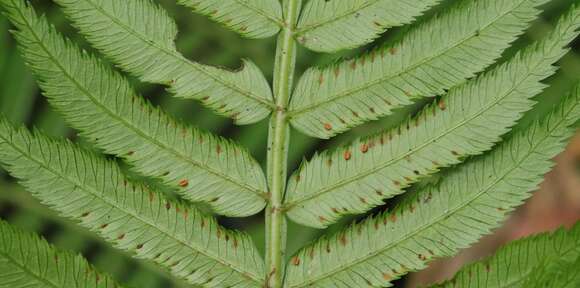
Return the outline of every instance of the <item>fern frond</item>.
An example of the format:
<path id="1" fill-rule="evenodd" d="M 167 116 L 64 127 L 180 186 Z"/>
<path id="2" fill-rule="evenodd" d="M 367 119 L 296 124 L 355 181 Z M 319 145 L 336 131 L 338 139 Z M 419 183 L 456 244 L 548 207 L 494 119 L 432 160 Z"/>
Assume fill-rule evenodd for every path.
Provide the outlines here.
<path id="1" fill-rule="evenodd" d="M 580 287 L 580 274 L 578 270 L 580 266 L 574 266 L 580 259 L 580 224 L 570 230 L 561 229 L 553 233 L 547 233 L 526 238 L 514 242 L 501 249 L 493 256 L 479 262 L 466 266 L 451 280 L 433 287 L 559 287 Z M 537 281 L 544 278 L 550 282 Z"/>
<path id="2" fill-rule="evenodd" d="M 18 29 L 15 35 L 27 64 L 39 79 L 39 83 L 52 105 L 63 114 L 68 122 L 88 139 L 107 152 L 124 158 L 144 175 L 159 178 L 166 184 L 176 189 L 183 197 L 192 201 L 209 203 L 219 214 L 231 216 L 246 216 L 255 214 L 265 207 L 266 182 L 264 174 L 258 163 L 239 145 L 202 131 L 176 123 L 173 119 L 138 96 L 124 78 L 58 35 L 43 17 L 39 17 L 20 0 L 0 0 L 9 18 Z"/>
<path id="3" fill-rule="evenodd" d="M 309 226 L 323 228 L 335 222 L 341 215 L 362 213 L 382 203 L 386 199 L 402 193 L 404 188 L 441 168 L 461 162 L 464 157 L 480 154 L 484 151 L 489 150 L 534 103 L 530 98 L 541 92 L 544 86 L 540 81 L 552 75 L 556 69 L 552 65 L 568 51 L 562 48 L 575 39 L 580 22 L 580 8 L 575 8 L 560 20 L 553 32 L 545 39 L 528 47 L 507 62 L 473 80 L 454 88 L 437 103 L 428 106 L 420 113 L 394 130 L 366 139 L 361 139 L 334 152 L 326 152 L 316 156 L 301 167 L 289 181 L 287 195 L 288 216 L 296 222 Z"/>
<path id="4" fill-rule="evenodd" d="M 391 114 L 393 110 L 411 104 L 417 99 L 443 94 L 445 90 L 462 83 L 494 62 L 516 37 L 521 34 L 537 16 L 539 12 L 536 8 L 547 0 L 470 0 L 461 1 L 438 16 L 424 22 L 413 28 L 394 44 L 350 60 L 325 68 L 316 68 L 308 70 L 301 78 L 294 93 L 290 107 L 291 124 L 298 130 L 313 137 L 328 138 L 368 121 Z M 331 3 L 351 1 L 331 1 Z M 342 32 L 335 35 L 346 35 Z"/>
<path id="5" fill-rule="evenodd" d="M 58 250 L 36 235 L 22 231 L 13 227 L 0 219 L 0 287 L 7 288 L 14 288 L 27 287 L 31 288 L 50 287 L 58 288 L 67 287 L 75 288 L 92 287 L 121 287 L 108 276 L 99 273 L 81 256 Z"/>
<path id="6" fill-rule="evenodd" d="M 283 24 L 281 6 L 279 1 L 263 0 L 178 0 L 179 4 L 192 8 L 194 11 L 207 16 L 234 31 L 248 38 L 258 39 L 272 36 L 279 32 L 280 28 Z"/>
<path id="7" fill-rule="evenodd" d="M 169 269 L 171 273 L 192 283 L 208 287 L 259 287 L 264 278 L 263 263 L 248 235 L 222 229 L 213 218 L 205 217 L 195 209 L 174 203 L 138 184 L 128 181 L 114 162 L 105 160 L 78 148 L 69 142 L 57 142 L 37 133 L 32 134 L 24 129 L 15 129 L 4 120 L 0 120 L 0 161 L 13 176 L 20 179 L 23 185 L 38 199 L 64 216 L 81 222 L 81 225 L 98 233 L 117 248 L 135 253 L 137 258 L 151 260 Z"/>
<path id="8" fill-rule="evenodd" d="M 298 23 L 295 34 L 299 43 L 310 49 L 319 52 L 335 52 L 341 50 L 359 47 L 374 40 L 388 28 L 407 24 L 413 21 L 425 11 L 439 2 L 441 0 L 424 0 L 418 1 L 396 0 L 355 0 L 343 1 L 311 0 L 305 5 Z"/>
<path id="9" fill-rule="evenodd" d="M 236 72 L 232 72 L 192 62 L 183 57 L 175 48 L 174 39 L 177 33 L 176 25 L 166 12 L 149 0 L 55 0 L 62 7 L 65 13 L 93 45 L 123 69 L 138 77 L 143 81 L 168 85 L 171 92 L 181 98 L 196 99 L 219 114 L 232 118 L 239 124 L 247 124 L 257 122 L 269 115 L 274 106 L 270 87 L 258 67 L 250 61 L 244 61 L 242 70 Z"/>
<path id="10" fill-rule="evenodd" d="M 288 264 L 288 287 L 386 287 L 393 280 L 406 273 L 426 267 L 427 262 L 435 258 L 454 255 L 459 249 L 467 247 L 499 225 L 513 209 L 527 199 L 553 165 L 551 159 L 564 149 L 567 141 L 576 131 L 572 126 L 580 117 L 580 84 L 573 95 L 541 123 L 536 123 L 513 136 L 489 153 L 472 159 L 465 164 L 442 176 L 439 185 L 420 189 L 407 196 L 394 210 L 366 220 L 332 236 L 324 238 L 305 248 Z"/>

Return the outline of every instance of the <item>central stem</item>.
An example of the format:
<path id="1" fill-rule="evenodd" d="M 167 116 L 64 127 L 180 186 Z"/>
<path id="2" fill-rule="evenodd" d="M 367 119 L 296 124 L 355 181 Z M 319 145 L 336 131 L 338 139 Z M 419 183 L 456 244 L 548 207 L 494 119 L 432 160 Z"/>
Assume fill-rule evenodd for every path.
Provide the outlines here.
<path id="1" fill-rule="evenodd" d="M 283 0 L 284 26 L 278 38 L 274 75 L 274 94 L 277 108 L 270 121 L 268 147 L 268 179 L 270 190 L 270 198 L 266 213 L 266 262 L 267 268 L 266 287 L 277 288 L 282 287 L 285 257 L 286 239 L 286 220 L 281 208 L 283 200 L 287 177 L 287 159 L 289 139 L 289 125 L 287 117 L 287 108 L 293 83 L 296 58 L 296 43 L 293 37 L 293 32 L 300 9 L 301 0 Z"/>

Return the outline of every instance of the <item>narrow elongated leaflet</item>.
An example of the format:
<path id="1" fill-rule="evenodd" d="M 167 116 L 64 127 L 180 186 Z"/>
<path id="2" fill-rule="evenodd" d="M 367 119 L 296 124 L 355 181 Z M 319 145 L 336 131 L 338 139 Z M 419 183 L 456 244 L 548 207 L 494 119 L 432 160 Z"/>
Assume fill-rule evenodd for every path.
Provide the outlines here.
<path id="1" fill-rule="evenodd" d="M 280 27 L 283 26 L 282 13 L 281 5 L 279 1 L 263 0 L 177 0 L 179 4 L 189 7 L 195 11 L 206 16 L 236 32 L 248 38 L 252 38 L 256 39 L 269 37 L 274 35 L 280 31 Z"/>
<path id="2" fill-rule="evenodd" d="M 161 179 L 165 184 L 176 189 L 183 197 L 192 201 L 208 203 L 218 214 L 232 216 L 248 216 L 258 212 L 265 207 L 266 183 L 265 176 L 259 165 L 246 150 L 232 142 L 205 132 L 180 124 L 135 93 L 127 80 L 56 33 L 43 17 L 39 17 L 20 0 L 1 0 L 2 6 L 9 18 L 18 29 L 15 35 L 25 60 L 36 76 L 50 103 L 65 116 L 66 120 L 86 138 L 108 153 L 124 158 L 141 174 Z"/>
<path id="3" fill-rule="evenodd" d="M 69 142 L 54 141 L 39 133 L 30 133 L 24 129 L 15 129 L 4 119 L 0 119 L 0 163 L 38 199 L 67 218 L 80 221 L 81 225 L 92 230 L 119 249 L 135 253 L 136 257 L 153 261 L 166 268 L 174 275 L 191 283 L 207 287 L 259 287 L 264 277 L 263 262 L 248 235 L 229 231 L 219 226 L 215 219 L 204 216 L 193 207 L 184 206 L 165 199 L 162 194 L 149 191 L 145 186 L 126 180 L 116 163 L 105 160 L 81 149 Z"/>
<path id="4" fill-rule="evenodd" d="M 432 259 L 454 256 L 459 249 L 469 247 L 481 237 L 500 225 L 514 209 L 531 196 L 530 192 L 535 190 L 553 165 L 552 158 L 565 149 L 567 141 L 577 132 L 573 125 L 580 119 L 580 84 L 573 94 L 541 122 L 537 122 L 527 128 L 517 132 L 490 153 L 476 157 L 443 175 L 438 185 L 429 185 L 407 195 L 397 207 L 392 210 L 367 219 L 361 223 L 354 224 L 332 236 L 324 237 L 299 252 L 288 265 L 287 287 L 389 287 L 391 281 L 407 273 L 425 268 Z"/>
<path id="5" fill-rule="evenodd" d="M 97 48 L 122 69 L 138 77 L 143 81 L 167 85 L 176 97 L 197 100 L 217 113 L 232 118 L 238 124 L 247 124 L 254 123 L 267 117 L 275 106 L 272 101 L 272 92 L 265 78 L 256 65 L 244 59 L 242 67 L 239 71 L 231 71 L 203 65 L 190 61 L 177 52 L 174 42 L 177 32 L 176 24 L 164 11 L 150 0 L 55 0 L 74 24 L 93 46 Z"/>
<path id="6" fill-rule="evenodd" d="M 69 252 L 58 250 L 36 235 L 17 229 L 0 219 L 0 287 L 7 288 L 19 287 L 38 288 L 46 287 L 57 288 L 67 287 L 84 288 L 113 288 L 121 286 L 108 276 L 98 272 L 79 255 L 75 255 Z"/>
<path id="7" fill-rule="evenodd" d="M 565 48 L 577 35 L 580 24 L 580 8 L 573 8 L 546 38 L 525 48 L 507 62 L 462 85 L 455 87 L 439 100 L 426 108 L 416 116 L 394 129 L 366 139 L 360 139 L 351 144 L 333 151 L 320 154 L 304 164 L 289 180 L 286 204 L 289 217 L 296 222 L 312 227 L 323 228 L 337 221 L 342 215 L 363 213 L 380 204 L 386 199 L 402 193 L 405 187 L 437 171 L 441 168 L 460 163 L 464 157 L 479 154 L 490 149 L 534 103 L 529 99 L 538 94 L 546 86 L 540 82 L 555 73 L 556 68 L 551 66 L 569 50 Z"/>
<path id="8" fill-rule="evenodd" d="M 450 280 L 431 287 L 487 287 L 491 288 L 500 287 L 550 287 L 569 288 L 580 287 L 580 274 L 578 270 L 580 262 L 580 224 L 569 230 L 563 228 L 553 233 L 547 233 L 525 238 L 508 244 L 492 256 L 475 263 L 470 264 L 463 268 Z"/>
<path id="9" fill-rule="evenodd" d="M 301 78 L 294 93 L 290 107 L 291 124 L 297 129 L 310 136 L 326 139 L 369 121 L 391 114 L 395 109 L 412 104 L 418 99 L 444 94 L 446 90 L 462 83 L 493 63 L 517 36 L 521 34 L 537 16 L 540 11 L 536 8 L 548 0 L 467 0 L 460 1 L 440 14 L 415 26 L 398 41 L 393 44 L 364 54 L 353 59 L 323 68 L 311 68 Z"/>
<path id="10" fill-rule="evenodd" d="M 298 42 L 312 50 L 322 52 L 334 52 L 345 49 L 356 48 L 372 41 L 388 28 L 413 22 L 415 18 L 440 1 L 441 0 L 417 0 L 413 1 L 399 0 L 356 0 L 342 1 L 312 0 L 307 2 L 301 14 L 295 33 Z"/>

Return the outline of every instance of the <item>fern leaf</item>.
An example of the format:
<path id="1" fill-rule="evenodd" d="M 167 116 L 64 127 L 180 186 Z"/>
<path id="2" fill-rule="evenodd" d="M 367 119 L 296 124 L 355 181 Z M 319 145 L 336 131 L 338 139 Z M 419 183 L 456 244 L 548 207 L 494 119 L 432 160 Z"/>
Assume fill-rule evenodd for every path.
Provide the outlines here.
<path id="1" fill-rule="evenodd" d="M 355 48 L 371 42 L 388 28 L 411 23 L 415 18 L 441 0 L 422 0 L 418 1 L 396 0 L 359 0 L 343 1 L 311 0 L 304 7 L 296 29 L 296 36 L 298 41 L 307 48 L 320 52 L 334 52 L 345 49 Z"/>
<path id="2" fill-rule="evenodd" d="M 177 123 L 163 112 L 146 102 L 134 92 L 127 80 L 59 36 L 43 17 L 39 17 L 20 0 L 0 0 L 9 18 L 18 29 L 15 35 L 28 65 L 37 76 L 40 84 L 51 104 L 64 115 L 67 121 L 88 139 L 107 152 L 124 158 L 144 175 L 159 178 L 166 184 L 177 189 L 183 197 L 192 201 L 209 203 L 219 214 L 231 216 L 244 216 L 253 215 L 265 207 L 266 178 L 258 163 L 240 146 L 216 136 Z"/>
<path id="3" fill-rule="evenodd" d="M 578 35 L 577 29 L 580 25 L 580 9 L 576 8 L 561 20 L 549 37 L 521 51 L 509 61 L 471 81 L 454 88 L 437 103 L 428 106 L 420 113 L 394 130 L 366 139 L 361 139 L 336 151 L 317 155 L 298 170 L 288 183 L 287 204 L 289 217 L 299 223 L 309 226 L 322 228 L 335 222 L 341 215 L 362 213 L 382 203 L 386 199 L 402 193 L 404 188 L 425 176 L 432 174 L 440 168 L 459 163 L 465 157 L 479 154 L 490 149 L 533 104 L 530 98 L 540 93 L 545 86 L 539 82 L 554 73 L 555 69 L 552 65 L 568 51 L 564 47 Z"/>
<path id="4" fill-rule="evenodd" d="M 314 68 L 309 70 L 302 76 L 294 93 L 290 107 L 291 124 L 298 130 L 313 137 L 328 138 L 368 121 L 391 114 L 393 110 L 411 104 L 417 99 L 443 94 L 445 90 L 460 84 L 493 63 L 517 36 L 529 26 L 529 22 L 536 18 L 539 11 L 536 7 L 546 2 L 546 0 L 471 0 L 460 1 L 442 14 L 424 22 L 413 28 L 394 44 L 361 56 L 355 59 L 324 68 Z M 334 3 L 342 1 L 330 1 Z"/>
<path id="5" fill-rule="evenodd" d="M 205 15 L 229 28 L 234 31 L 248 38 L 256 39 L 269 37 L 274 35 L 280 31 L 280 27 L 283 25 L 281 4 L 277 1 L 265 0 L 204 0 L 200 1 L 196 0 L 178 0 L 178 3 L 191 8 L 198 13 Z"/>
<path id="6" fill-rule="evenodd" d="M 138 77 L 143 81 L 168 85 L 170 90 L 178 97 L 189 99 L 196 99 L 219 114 L 232 118 L 239 124 L 247 124 L 257 122 L 269 115 L 274 106 L 269 85 L 259 69 L 252 62 L 244 61 L 243 70 L 232 72 L 191 62 L 176 51 L 174 40 L 177 30 L 175 23 L 164 11 L 149 0 L 56 0 L 63 8 L 64 12 L 93 45 L 123 69 Z"/>
<path id="7" fill-rule="evenodd" d="M 429 261 L 435 258 L 454 255 L 459 249 L 467 247 L 499 225 L 513 209 L 529 197 L 531 191 L 535 190 L 553 164 L 550 160 L 565 148 L 565 142 L 575 134 L 574 124 L 580 117 L 580 84 L 573 95 L 541 123 L 536 123 L 513 136 L 488 154 L 473 158 L 463 165 L 442 176 L 438 186 L 431 185 L 410 194 L 393 210 L 354 225 L 335 235 L 324 238 L 305 248 L 294 258 L 288 269 L 288 287 L 382 287 L 389 286 L 390 281 L 406 273 L 424 268 Z"/>
<path id="8" fill-rule="evenodd" d="M 192 283 L 208 287 L 259 287 L 264 275 L 262 261 L 249 237 L 240 233 L 227 231 L 220 227 L 215 220 L 204 216 L 197 210 L 174 203 L 138 184 L 129 182 L 122 174 L 119 167 L 113 161 L 107 161 L 80 149 L 68 142 L 57 142 L 38 133 L 32 134 L 24 129 L 14 129 L 4 120 L 0 120 L 0 161 L 14 177 L 21 179 L 23 185 L 45 204 L 69 218 L 80 221 L 82 225 L 98 233 L 117 248 L 135 253 L 137 258 L 151 260 L 167 268 L 175 275 Z"/>
<path id="9" fill-rule="evenodd" d="M 30 287 L 52 287 L 56 288 L 67 287 L 75 288 L 90 287 L 121 287 L 109 277 L 99 273 L 81 256 L 58 250 L 36 235 L 22 231 L 13 227 L 0 219 L 0 287 L 9 288 Z"/>
<path id="10" fill-rule="evenodd" d="M 463 268 L 453 279 L 434 287 L 560 287 L 580 287 L 580 274 L 578 270 L 579 266 L 574 266 L 580 259 L 580 225 L 578 225 L 569 231 L 561 229 L 553 233 L 548 233 L 535 236 L 516 241 L 499 250 L 494 256 Z M 546 279 L 550 282 L 538 281 L 540 279 Z"/>

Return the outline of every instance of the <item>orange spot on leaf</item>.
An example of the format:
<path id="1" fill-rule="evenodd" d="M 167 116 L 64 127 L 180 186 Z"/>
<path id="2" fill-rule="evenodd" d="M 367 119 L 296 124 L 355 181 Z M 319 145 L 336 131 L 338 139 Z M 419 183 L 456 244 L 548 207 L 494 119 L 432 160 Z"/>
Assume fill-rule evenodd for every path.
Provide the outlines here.
<path id="1" fill-rule="evenodd" d="M 361 145 L 360 150 L 363 153 L 367 153 L 369 149 L 369 145 L 365 143 Z"/>
<path id="2" fill-rule="evenodd" d="M 443 111 L 446 110 L 446 105 L 444 101 L 442 100 L 441 99 L 438 103 L 438 107 Z"/>
<path id="3" fill-rule="evenodd" d="M 188 180 L 184 179 L 182 180 L 178 183 L 179 186 L 184 188 L 188 186 L 189 184 Z"/>
<path id="4" fill-rule="evenodd" d="M 300 265 L 300 258 L 298 256 L 294 256 L 292 259 L 292 263 L 295 267 L 296 266 Z"/>
<path id="5" fill-rule="evenodd" d="M 350 151 L 348 150 L 346 150 L 343 155 L 344 159 L 347 161 L 351 159 L 352 155 Z"/>

